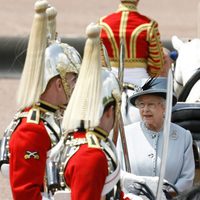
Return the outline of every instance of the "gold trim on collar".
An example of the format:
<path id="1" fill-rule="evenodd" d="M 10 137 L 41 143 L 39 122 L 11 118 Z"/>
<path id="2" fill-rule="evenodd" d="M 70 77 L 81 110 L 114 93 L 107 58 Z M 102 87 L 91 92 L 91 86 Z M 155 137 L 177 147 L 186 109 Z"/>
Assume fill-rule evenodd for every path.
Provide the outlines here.
<path id="1" fill-rule="evenodd" d="M 42 100 L 41 100 L 34 106 L 39 107 L 40 110 L 44 112 L 48 112 L 46 111 L 52 112 L 56 112 L 59 108 L 59 107 L 54 105 Z"/>
<path id="2" fill-rule="evenodd" d="M 123 3 L 122 5 L 122 2 L 119 6 L 117 11 L 133 11 L 137 12 L 137 8 L 136 5 L 135 5 L 132 3 Z"/>
<path id="3" fill-rule="evenodd" d="M 90 130 L 88 132 L 95 135 L 100 139 L 104 141 L 106 140 L 109 134 L 109 133 L 105 131 L 99 127 L 94 128 L 96 129 Z"/>

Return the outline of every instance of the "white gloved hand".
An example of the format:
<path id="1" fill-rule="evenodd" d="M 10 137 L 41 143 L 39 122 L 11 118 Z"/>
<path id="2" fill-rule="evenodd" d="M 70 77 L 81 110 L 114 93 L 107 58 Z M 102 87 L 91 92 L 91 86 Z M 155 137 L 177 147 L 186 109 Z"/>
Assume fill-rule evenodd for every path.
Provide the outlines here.
<path id="1" fill-rule="evenodd" d="M 122 188 L 126 191 L 124 192 L 127 193 L 138 194 L 137 186 L 137 182 L 144 184 L 145 184 L 145 180 L 140 176 L 135 175 L 124 171 L 122 169 L 121 172 L 121 176 L 120 174 L 121 180 L 121 184 Z"/>
<path id="2" fill-rule="evenodd" d="M 142 179 L 143 177 L 147 186 L 148 184 L 148 186 L 151 190 L 156 197 L 157 188 L 159 179 L 159 177 L 155 176 L 154 177 L 148 176 L 147 176 L 142 176 Z M 161 199 L 162 200 L 166 200 L 165 194 L 162 192 Z M 162 183 L 167 183 L 167 182 L 166 180 L 162 180 L 165 181 Z"/>

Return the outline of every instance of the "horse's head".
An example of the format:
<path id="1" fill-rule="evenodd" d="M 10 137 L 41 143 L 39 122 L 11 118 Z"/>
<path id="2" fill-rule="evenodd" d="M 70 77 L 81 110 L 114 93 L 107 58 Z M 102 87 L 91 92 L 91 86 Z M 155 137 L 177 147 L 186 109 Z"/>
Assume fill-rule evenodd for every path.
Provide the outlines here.
<path id="1" fill-rule="evenodd" d="M 179 96 L 181 89 L 179 88 L 181 88 L 180 84 L 185 85 L 191 76 L 195 73 L 198 68 L 200 68 L 200 39 L 198 39 L 196 38 L 189 41 L 183 41 L 176 36 L 173 36 L 172 39 L 172 44 L 175 50 L 176 49 L 178 52 L 178 57 L 176 61 L 176 65 L 174 75 L 175 80 L 174 83 L 174 89 L 178 96 Z"/>
<path id="2" fill-rule="evenodd" d="M 175 50 L 176 49 L 178 52 L 178 57 L 176 61 L 176 69 L 182 74 L 183 84 L 187 83 L 186 82 L 196 70 L 197 69 L 200 67 L 200 39 L 198 39 L 196 38 L 189 41 L 184 42 L 176 36 L 173 36 L 172 39 L 172 44 Z M 176 75 L 176 71 L 175 69 L 175 73 Z"/>

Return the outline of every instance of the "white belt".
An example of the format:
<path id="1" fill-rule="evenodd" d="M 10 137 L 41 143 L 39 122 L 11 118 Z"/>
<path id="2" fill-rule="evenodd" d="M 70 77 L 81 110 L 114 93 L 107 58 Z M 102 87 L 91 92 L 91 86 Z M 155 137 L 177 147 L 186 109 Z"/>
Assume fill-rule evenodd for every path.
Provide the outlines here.
<path id="1" fill-rule="evenodd" d="M 146 70 L 147 69 L 141 68 L 124 68 L 124 78 L 123 82 L 126 82 L 138 85 L 139 86 L 143 85 L 143 84 L 149 76 Z M 112 71 L 117 77 L 118 75 L 118 68 L 116 68 L 112 67 Z"/>

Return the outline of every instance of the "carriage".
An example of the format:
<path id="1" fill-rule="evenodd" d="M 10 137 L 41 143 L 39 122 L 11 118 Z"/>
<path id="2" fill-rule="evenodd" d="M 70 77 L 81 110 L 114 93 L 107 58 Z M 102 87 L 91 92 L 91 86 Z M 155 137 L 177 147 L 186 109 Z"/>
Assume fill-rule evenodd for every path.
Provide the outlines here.
<path id="1" fill-rule="evenodd" d="M 174 89 L 178 95 L 178 102 L 172 111 L 172 122 L 173 122 L 187 129 L 191 132 L 193 139 L 193 149 L 195 160 L 195 166 L 196 170 L 194 184 L 196 184 L 199 182 L 200 174 L 200 125 L 199 127 L 200 119 L 200 103 L 199 99 L 200 93 L 199 94 L 200 74 L 200 62 L 199 48 L 200 40 L 196 38 L 191 40 L 185 41 L 180 40 L 177 36 L 172 36 L 172 43 L 174 47 L 178 52 L 179 56 L 176 62 L 176 66 L 174 72 Z"/>

